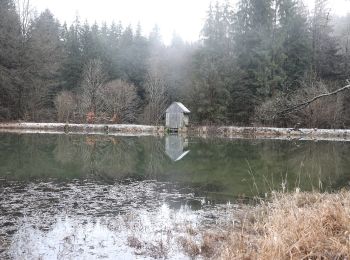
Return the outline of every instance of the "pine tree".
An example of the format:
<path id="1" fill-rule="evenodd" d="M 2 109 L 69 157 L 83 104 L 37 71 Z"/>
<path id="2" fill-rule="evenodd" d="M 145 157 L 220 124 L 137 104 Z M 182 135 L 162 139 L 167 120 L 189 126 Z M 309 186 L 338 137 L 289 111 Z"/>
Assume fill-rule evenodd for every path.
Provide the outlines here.
<path id="1" fill-rule="evenodd" d="M 295 89 L 296 87 L 300 87 L 300 83 L 309 69 L 311 62 L 311 36 L 308 29 L 309 27 L 307 15 L 305 8 L 298 0 L 284 0 L 280 2 L 278 7 L 280 24 L 279 36 L 281 44 L 282 58 L 283 63 L 278 65 L 283 69 L 286 76 L 282 90 L 285 91 L 290 88 Z"/>
<path id="2" fill-rule="evenodd" d="M 81 77 L 83 70 L 84 63 L 83 59 L 81 37 L 81 27 L 80 22 L 78 16 L 74 23 L 70 26 L 69 30 L 65 29 L 63 41 L 64 43 L 65 58 L 62 63 L 61 70 L 61 75 L 62 85 L 63 89 L 68 90 L 76 90 L 79 86 L 81 81 Z"/>
<path id="3" fill-rule="evenodd" d="M 18 57 L 21 39 L 19 18 L 16 12 L 15 6 L 12 0 L 0 0 L 0 119 L 11 119 L 16 117 L 18 113 L 18 109 L 16 106 L 16 89 L 19 83 L 19 55 Z"/>
<path id="4" fill-rule="evenodd" d="M 229 100 L 229 93 L 230 79 L 232 64 L 232 53 L 231 25 L 233 17 L 231 8 L 228 2 L 222 5 L 216 3 L 215 7 L 210 6 L 209 9 L 206 22 L 202 32 L 203 42 L 203 46 L 197 51 L 193 57 L 192 88 L 192 98 L 197 101 L 193 103 L 193 107 L 200 121 L 221 122 L 225 122 L 227 118 L 227 111 Z"/>
<path id="5" fill-rule="evenodd" d="M 30 72 L 30 76 L 26 77 L 26 85 L 30 88 L 26 97 L 26 112 L 31 119 L 37 121 L 50 118 L 48 111 L 54 107 L 53 101 L 55 96 L 58 92 L 60 83 L 58 75 L 63 57 L 63 45 L 60 38 L 61 27 L 58 21 L 54 19 L 53 15 L 49 10 L 45 10 L 40 16 L 33 21 L 30 31 L 30 36 L 28 40 L 28 48 L 31 50 L 27 57 L 31 63 L 27 68 Z"/>
<path id="6" fill-rule="evenodd" d="M 271 1 L 267 0 L 241 0 L 238 6 L 238 10 L 235 17 L 235 26 L 234 38 L 235 36 L 236 65 L 234 83 L 231 89 L 231 96 L 232 100 L 230 108 L 230 113 L 233 120 L 248 123 L 254 111 L 255 106 L 271 94 L 271 87 L 270 83 L 274 80 L 272 72 L 273 68 L 273 62 L 271 58 L 271 43 L 273 28 L 273 11 Z"/>
<path id="7" fill-rule="evenodd" d="M 324 79 L 336 79 L 339 75 L 340 68 L 338 67 L 339 65 L 340 56 L 338 55 L 339 51 L 339 46 L 336 41 L 335 37 L 332 35 L 333 29 L 330 22 L 330 12 L 328 8 L 328 0 L 316 0 L 314 10 L 312 24 L 312 49 L 313 53 L 312 58 L 312 70 L 320 77 Z"/>
<path id="8" fill-rule="evenodd" d="M 109 29 L 108 35 L 106 40 L 107 46 L 106 45 L 106 50 L 109 60 L 108 74 L 111 79 L 121 78 L 122 76 L 121 52 L 120 48 L 121 36 L 123 31 L 123 27 L 121 23 L 116 24 L 113 22 Z"/>

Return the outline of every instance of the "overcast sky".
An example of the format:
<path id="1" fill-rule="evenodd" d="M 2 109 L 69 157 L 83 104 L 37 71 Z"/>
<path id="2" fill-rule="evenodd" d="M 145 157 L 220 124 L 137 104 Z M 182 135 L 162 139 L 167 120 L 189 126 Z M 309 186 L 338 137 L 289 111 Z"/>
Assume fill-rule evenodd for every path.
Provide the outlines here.
<path id="1" fill-rule="evenodd" d="M 47 8 L 51 10 L 54 14 L 61 22 L 65 21 L 69 24 L 74 20 L 77 14 L 81 20 L 87 19 L 90 23 L 106 21 L 108 23 L 121 20 L 124 25 L 131 24 L 134 26 L 140 21 L 143 29 L 143 33 L 146 34 L 153 28 L 155 24 L 159 24 L 164 42 L 169 42 L 174 32 L 178 33 L 185 41 L 196 41 L 199 37 L 200 31 L 203 25 L 208 7 L 212 0 L 88 0 L 31 0 L 31 4 L 39 12 Z M 350 11 L 350 0 L 330 0 L 330 6 L 334 12 L 340 15 L 344 15 Z M 306 0 L 310 6 L 314 0 Z"/>

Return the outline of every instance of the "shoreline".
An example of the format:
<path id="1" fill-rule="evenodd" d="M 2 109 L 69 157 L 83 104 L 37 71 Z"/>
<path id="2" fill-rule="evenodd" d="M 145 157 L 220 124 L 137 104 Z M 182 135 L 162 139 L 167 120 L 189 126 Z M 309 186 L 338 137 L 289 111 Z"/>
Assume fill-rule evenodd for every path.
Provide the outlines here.
<path id="1" fill-rule="evenodd" d="M 289 140 L 308 140 L 341 141 L 350 141 L 350 129 L 311 129 L 303 128 L 299 129 L 266 127 L 246 127 L 224 126 L 198 126 L 189 128 L 179 132 L 181 134 L 202 137 L 220 137 L 232 139 L 266 139 Z M 167 132 L 164 126 L 135 125 L 133 124 L 87 124 L 43 123 L 0 123 L 0 133 L 38 133 L 44 134 L 48 133 L 55 134 L 100 134 L 134 136 L 162 136 Z"/>
<path id="2" fill-rule="evenodd" d="M 129 124 L 87 124 L 53 123 L 0 123 L 0 132 L 5 133 L 43 133 L 62 134 L 105 134 L 130 135 L 130 136 L 137 135 L 162 135 L 164 132 L 164 127 L 160 126 L 135 125 Z"/>

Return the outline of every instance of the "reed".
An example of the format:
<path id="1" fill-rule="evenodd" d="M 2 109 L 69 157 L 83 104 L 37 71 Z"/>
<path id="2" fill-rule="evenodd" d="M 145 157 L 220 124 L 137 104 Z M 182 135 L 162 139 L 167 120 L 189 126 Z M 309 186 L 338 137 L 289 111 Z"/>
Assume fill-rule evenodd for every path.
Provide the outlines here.
<path id="1" fill-rule="evenodd" d="M 240 218 L 237 225 L 230 231 L 220 249 L 219 258 L 224 259 L 350 259 L 350 191 L 341 191 L 333 194 L 316 192 L 308 193 L 302 193 L 297 191 L 293 193 L 273 193 L 271 199 L 262 201 L 258 206 L 248 208 Z"/>

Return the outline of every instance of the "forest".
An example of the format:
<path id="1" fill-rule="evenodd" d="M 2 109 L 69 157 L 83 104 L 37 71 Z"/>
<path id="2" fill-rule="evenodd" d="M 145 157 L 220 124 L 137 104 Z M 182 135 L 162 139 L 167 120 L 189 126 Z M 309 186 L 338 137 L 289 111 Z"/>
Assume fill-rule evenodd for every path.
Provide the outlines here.
<path id="1" fill-rule="evenodd" d="M 171 44 L 165 44 L 158 25 L 147 35 L 143 32 L 141 23 L 134 27 L 117 21 L 110 24 L 90 24 L 77 16 L 73 24 L 60 23 L 49 10 L 37 14 L 31 7 L 29 1 L 0 0 L 0 121 L 65 122 L 163 124 L 165 110 L 172 101 L 182 101 L 191 111 L 191 124 L 212 125 L 276 126 L 281 127 L 344 128 L 350 128 L 350 96 L 349 89 L 315 101 L 310 104 L 291 111 L 288 109 L 319 95 L 330 93 L 345 86 L 350 78 L 350 16 L 340 17 L 332 15 L 329 0 L 316 0 L 312 11 L 301 0 L 240 0 L 236 3 L 228 1 L 221 3 L 212 3 L 208 8 L 200 39 L 193 43 L 184 42 L 175 32 Z"/>

